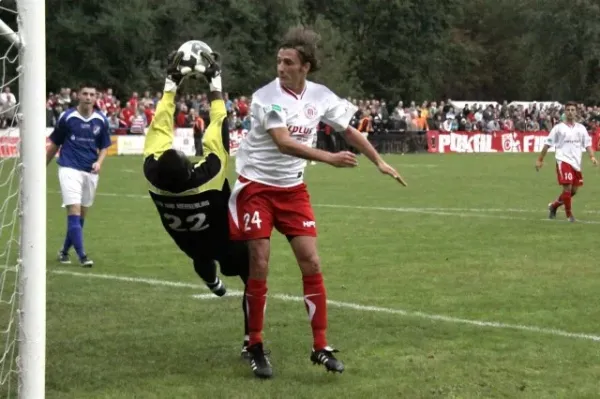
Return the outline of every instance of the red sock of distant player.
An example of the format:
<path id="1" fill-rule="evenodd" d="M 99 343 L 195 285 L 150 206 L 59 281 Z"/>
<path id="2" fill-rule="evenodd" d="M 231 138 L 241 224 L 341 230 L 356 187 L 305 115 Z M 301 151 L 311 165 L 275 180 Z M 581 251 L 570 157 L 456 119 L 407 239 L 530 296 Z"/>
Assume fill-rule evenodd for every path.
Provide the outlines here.
<path id="1" fill-rule="evenodd" d="M 557 209 L 564 204 L 563 199 L 563 193 L 561 193 L 557 199 L 551 204 L 552 208 Z"/>
<path id="2" fill-rule="evenodd" d="M 247 283 L 246 292 L 246 300 L 248 313 L 249 345 L 253 345 L 262 342 L 262 334 L 267 294 L 267 287 L 266 280 L 260 280 L 249 278 Z"/>
<path id="3" fill-rule="evenodd" d="M 327 346 L 326 334 L 327 324 L 327 314 L 326 291 L 323 280 L 322 274 L 319 273 L 311 276 L 303 276 L 303 280 L 304 300 L 308 314 L 312 329 L 314 342 L 313 346 L 316 351 L 323 349 Z"/>
<path id="4" fill-rule="evenodd" d="M 570 191 L 565 191 L 561 196 L 565 207 L 566 216 L 571 218 L 572 214 L 571 208 L 572 202 L 572 195 Z"/>

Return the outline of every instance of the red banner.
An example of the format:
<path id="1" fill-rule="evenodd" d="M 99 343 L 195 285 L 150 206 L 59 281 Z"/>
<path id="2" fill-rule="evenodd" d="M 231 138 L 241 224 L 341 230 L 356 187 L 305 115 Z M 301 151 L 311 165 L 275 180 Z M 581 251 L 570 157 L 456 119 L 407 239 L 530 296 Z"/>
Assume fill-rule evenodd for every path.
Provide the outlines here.
<path id="1" fill-rule="evenodd" d="M 0 137 L 0 158 L 6 158 L 17 157 L 19 154 L 19 141 L 20 141 L 19 137 Z"/>
<path id="2" fill-rule="evenodd" d="M 544 145 L 544 141 L 549 132 L 543 131 L 519 132 L 494 132 L 490 133 L 476 132 L 453 132 L 427 131 L 428 151 L 434 153 L 477 153 L 510 152 L 523 153 L 540 152 Z M 593 148 L 600 151 L 600 130 L 591 134 Z M 549 151 L 553 151 L 552 147 Z"/>
<path id="3" fill-rule="evenodd" d="M 19 152 L 20 138 L 18 137 L 4 137 L 0 136 L 0 158 L 11 158 L 19 156 Z M 48 146 L 50 142 L 49 138 L 46 138 L 46 146 Z"/>

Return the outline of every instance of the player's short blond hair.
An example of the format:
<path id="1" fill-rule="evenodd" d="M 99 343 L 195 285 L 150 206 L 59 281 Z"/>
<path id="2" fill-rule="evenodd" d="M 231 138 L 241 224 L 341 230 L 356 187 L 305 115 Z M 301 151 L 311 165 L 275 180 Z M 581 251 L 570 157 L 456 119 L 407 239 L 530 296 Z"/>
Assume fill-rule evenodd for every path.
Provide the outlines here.
<path id="1" fill-rule="evenodd" d="M 309 72 L 316 72 L 320 67 L 320 63 L 317 57 L 317 45 L 321 37 L 313 30 L 301 26 L 297 26 L 289 29 L 281 41 L 279 48 L 282 49 L 295 49 L 298 53 L 302 63 L 310 62 L 310 68 Z"/>

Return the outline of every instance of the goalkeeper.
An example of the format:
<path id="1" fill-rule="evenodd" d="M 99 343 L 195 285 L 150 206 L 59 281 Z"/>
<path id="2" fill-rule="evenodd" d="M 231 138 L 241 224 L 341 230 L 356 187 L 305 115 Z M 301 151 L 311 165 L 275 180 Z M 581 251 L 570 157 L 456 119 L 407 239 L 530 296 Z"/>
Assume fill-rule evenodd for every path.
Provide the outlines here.
<path id="1" fill-rule="evenodd" d="M 229 163 L 229 134 L 226 109 L 222 95 L 222 85 L 217 53 L 201 52 L 205 66 L 196 65 L 195 61 L 182 61 L 183 52 L 172 52 L 168 59 L 167 75 L 162 98 L 158 103 L 155 116 L 149 128 L 145 141 L 143 171 L 149 185 L 149 192 L 161 218 L 163 226 L 177 245 L 193 262 L 194 269 L 214 294 L 222 297 L 227 290 L 218 276 L 215 260 L 219 262 L 221 273 L 227 276 L 240 276 L 245 285 L 248 276 L 249 258 L 246 243 L 229 241 L 228 214 L 227 208 L 230 191 L 227 175 Z M 210 88 L 210 123 L 203 137 L 203 158 L 195 165 L 181 152 L 172 148 L 174 133 L 175 96 L 178 87 L 185 78 L 198 76 L 200 71 L 208 81 Z M 245 337 L 241 355 L 246 356 L 248 333 L 245 301 L 242 301 L 245 325 Z"/>

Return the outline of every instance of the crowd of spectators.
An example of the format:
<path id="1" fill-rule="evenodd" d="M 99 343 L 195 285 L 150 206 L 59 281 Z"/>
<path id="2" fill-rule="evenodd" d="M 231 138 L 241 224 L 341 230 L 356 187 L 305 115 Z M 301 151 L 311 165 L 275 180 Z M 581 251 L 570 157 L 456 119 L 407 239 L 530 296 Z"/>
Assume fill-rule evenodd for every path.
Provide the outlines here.
<path id="1" fill-rule="evenodd" d="M 392 106 L 384 100 L 348 98 L 359 108 L 351 123 L 361 131 L 373 135 L 385 134 L 391 132 L 415 131 L 422 132 L 430 130 L 449 131 L 478 131 L 482 132 L 503 131 L 549 131 L 553 126 L 564 118 L 564 106 L 555 102 L 504 103 L 487 102 L 429 101 L 405 103 L 401 100 Z M 152 94 L 147 90 L 141 97 L 136 91 L 126 100 L 118 99 L 110 88 L 99 92 L 96 107 L 108 118 L 111 128 L 118 133 L 142 134 L 154 116 L 156 105 L 161 96 L 160 92 Z M 195 135 L 201 135 L 209 122 L 209 106 L 206 94 L 180 96 L 177 100 L 176 107 L 175 126 L 193 128 Z M 77 105 L 77 92 L 68 88 L 63 88 L 57 93 L 49 93 L 47 101 L 47 126 L 54 126 L 61 112 L 70 107 Z M 249 107 L 250 99 L 246 97 L 231 98 L 225 93 L 226 106 L 229 112 L 229 125 L 232 129 L 247 130 L 250 126 Z M 579 120 L 591 131 L 598 128 L 600 121 L 600 107 L 579 104 Z M 0 96 L 0 105 L 3 110 L 14 106 L 15 98 L 8 88 Z M 5 126 L 7 118 L 3 118 L 2 122 Z"/>
<path id="2" fill-rule="evenodd" d="M 505 131 L 549 131 L 556 124 L 564 119 L 564 106 L 556 102 L 517 102 L 513 103 L 479 102 L 445 101 L 435 102 L 424 101 L 419 106 L 413 101 L 407 104 L 400 100 L 393 109 L 383 100 L 349 99 L 360 108 L 352 122 L 359 130 L 373 134 L 384 134 L 391 131 L 424 131 L 433 130 L 449 132 L 456 131 L 475 131 L 482 132 Z M 587 106 L 583 104 L 578 104 L 578 120 L 590 131 L 597 129 L 600 122 L 600 108 L 596 106 Z"/>
<path id="3" fill-rule="evenodd" d="M 110 88 L 97 94 L 96 109 L 107 117 L 111 128 L 115 134 L 144 134 L 144 129 L 148 127 L 154 117 L 157 104 L 163 94 L 159 92 L 152 94 L 147 90 L 141 97 L 136 91 L 126 100 L 118 99 Z M 183 128 L 194 128 L 194 135 L 201 135 L 210 122 L 209 115 L 209 102 L 206 94 L 201 93 L 195 95 L 189 94 L 178 97 L 176 101 L 176 109 L 174 121 L 176 127 Z M 61 113 L 66 109 L 78 105 L 77 92 L 68 88 L 63 88 L 57 93 L 49 93 L 46 105 L 47 115 L 47 127 L 54 127 Z M 226 92 L 224 98 L 229 114 L 229 126 L 233 129 L 249 129 L 249 100 L 245 97 L 230 99 Z"/>

